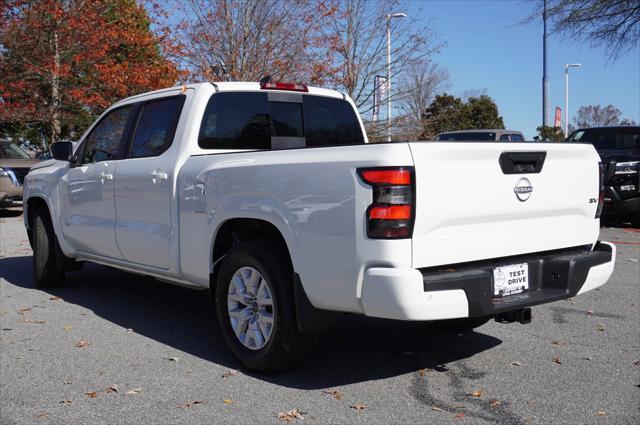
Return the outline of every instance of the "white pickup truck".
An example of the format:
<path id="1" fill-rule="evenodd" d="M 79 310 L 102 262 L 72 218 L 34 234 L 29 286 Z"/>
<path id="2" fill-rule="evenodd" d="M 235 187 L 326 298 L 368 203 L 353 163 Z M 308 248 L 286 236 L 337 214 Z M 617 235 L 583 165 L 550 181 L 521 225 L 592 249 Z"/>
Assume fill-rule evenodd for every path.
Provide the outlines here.
<path id="1" fill-rule="evenodd" d="M 424 142 L 369 144 L 352 100 L 339 92 L 302 85 L 268 82 L 256 83 L 206 83 L 167 89 L 128 98 L 113 105 L 89 128 L 74 151 L 68 143 L 57 143 L 51 148 L 55 159 L 34 165 L 24 182 L 25 223 L 34 253 L 35 285 L 42 288 L 62 284 L 65 271 L 76 270 L 85 260 L 211 292 L 222 332 L 232 352 L 248 368 L 260 371 L 287 369 L 312 348 L 316 334 L 328 330 L 341 312 L 409 321 L 443 321 L 450 326 L 472 328 L 490 320 L 525 323 L 531 320 L 531 306 L 575 296 L 604 284 L 614 271 L 615 245 L 599 241 L 599 215 L 603 200 L 598 154 L 590 144 L 571 143 Z"/>

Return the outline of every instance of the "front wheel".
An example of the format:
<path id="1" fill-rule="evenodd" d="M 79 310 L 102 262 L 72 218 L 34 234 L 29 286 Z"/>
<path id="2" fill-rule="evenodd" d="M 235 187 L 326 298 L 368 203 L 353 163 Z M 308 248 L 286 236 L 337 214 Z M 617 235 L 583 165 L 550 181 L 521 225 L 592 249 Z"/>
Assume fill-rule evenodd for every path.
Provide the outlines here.
<path id="1" fill-rule="evenodd" d="M 40 207 L 35 211 L 32 223 L 33 225 L 33 263 L 34 283 L 37 288 L 44 288 L 60 286 L 64 281 L 64 271 L 61 270 L 56 259 L 59 250 L 58 243 L 48 211 L 44 208 Z"/>
<path id="2" fill-rule="evenodd" d="M 315 337 L 302 334 L 298 331 L 293 292 L 293 273 L 283 253 L 273 249 L 273 245 L 266 242 L 251 242 L 237 245 L 225 256 L 217 276 L 215 291 L 215 301 L 218 319 L 224 338 L 234 355 L 249 369 L 261 372 L 267 372 L 288 369 L 303 359 L 314 345 Z"/>

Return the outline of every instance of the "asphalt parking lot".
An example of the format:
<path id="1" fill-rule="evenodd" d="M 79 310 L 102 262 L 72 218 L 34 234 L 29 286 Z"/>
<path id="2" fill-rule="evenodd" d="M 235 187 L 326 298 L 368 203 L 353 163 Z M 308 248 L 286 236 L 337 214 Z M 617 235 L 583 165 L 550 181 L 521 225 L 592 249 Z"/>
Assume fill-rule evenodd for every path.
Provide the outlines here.
<path id="1" fill-rule="evenodd" d="M 31 253 L 19 209 L 0 212 L 0 423 L 149 423 L 160 424 L 241 423 L 304 423 L 633 424 L 640 423 L 640 232 L 636 229 L 602 229 L 601 239 L 617 242 L 618 254 L 614 276 L 606 286 L 579 297 L 535 308 L 533 321 L 530 325 L 488 323 L 469 335 L 460 336 L 440 333 L 429 325 L 345 316 L 332 333 L 323 337 L 315 356 L 297 370 L 286 374 L 262 376 L 242 371 L 225 346 L 206 294 L 96 265 L 86 265 L 82 271 L 68 274 L 66 287 L 43 291 L 32 288 Z M 277 417 L 279 413 L 298 409 L 303 419 Z"/>

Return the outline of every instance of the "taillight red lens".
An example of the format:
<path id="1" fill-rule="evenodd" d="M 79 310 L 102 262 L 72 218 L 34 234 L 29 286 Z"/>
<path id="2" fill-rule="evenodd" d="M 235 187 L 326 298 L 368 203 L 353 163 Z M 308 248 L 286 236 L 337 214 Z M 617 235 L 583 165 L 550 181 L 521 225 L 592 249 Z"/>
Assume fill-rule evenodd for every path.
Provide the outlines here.
<path id="1" fill-rule="evenodd" d="M 386 168 L 358 169 L 358 173 L 364 183 L 372 186 L 372 202 L 367 211 L 367 234 L 370 239 L 398 239 L 411 237 L 414 221 L 414 201 L 415 196 L 414 185 L 414 167 L 384 167 Z"/>
<path id="2" fill-rule="evenodd" d="M 308 92 L 308 88 L 306 85 L 297 83 L 273 82 L 260 82 L 260 89 L 269 89 L 293 91 Z"/>
<path id="3" fill-rule="evenodd" d="M 411 184 L 411 171 L 406 168 L 398 168 L 396 169 L 377 169 L 363 170 L 360 174 L 365 182 L 372 184 L 406 185 Z"/>
<path id="4" fill-rule="evenodd" d="M 411 205 L 402 205 L 400 206 L 376 206 L 372 207 L 369 211 L 369 218 L 372 220 L 407 220 L 411 219 Z"/>

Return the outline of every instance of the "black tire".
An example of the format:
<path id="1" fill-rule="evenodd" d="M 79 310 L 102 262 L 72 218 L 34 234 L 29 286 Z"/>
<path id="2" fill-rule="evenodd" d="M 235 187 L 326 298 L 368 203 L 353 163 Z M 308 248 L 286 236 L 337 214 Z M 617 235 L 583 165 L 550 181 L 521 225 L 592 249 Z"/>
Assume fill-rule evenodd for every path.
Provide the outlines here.
<path id="1" fill-rule="evenodd" d="M 439 330 L 444 332 L 459 333 L 467 333 L 471 332 L 475 329 L 483 325 L 492 319 L 492 315 L 487 317 L 463 318 L 457 319 L 453 319 L 438 321 L 434 322 L 434 326 Z"/>
<path id="2" fill-rule="evenodd" d="M 37 288 L 47 288 L 60 286 L 64 281 L 64 271 L 59 267 L 60 262 L 57 257 L 60 250 L 47 208 L 39 207 L 35 212 L 32 220 L 33 230 L 33 263 L 34 283 Z"/>
<path id="3" fill-rule="evenodd" d="M 247 369 L 265 373 L 290 369 L 301 361 L 315 346 L 316 336 L 302 334 L 298 331 L 293 289 L 293 272 L 286 256 L 288 254 L 274 249 L 273 244 L 262 241 L 254 241 L 239 244 L 226 255 L 217 274 L 215 290 L 215 302 L 218 321 L 225 340 L 231 351 Z M 265 346 L 257 350 L 249 349 L 242 344 L 234 332 L 230 322 L 227 297 L 231 280 L 236 271 L 247 266 L 256 269 L 263 277 L 272 293 L 274 316 L 272 332 Z"/>

